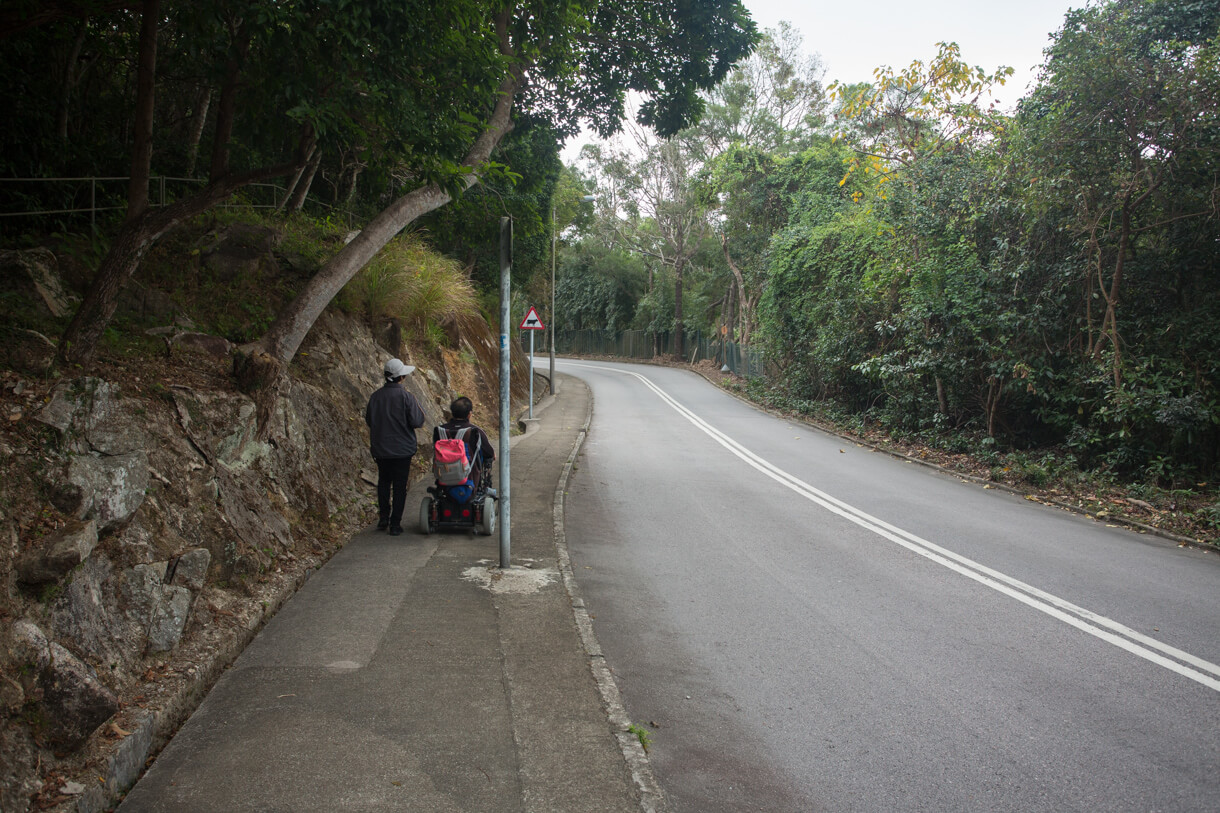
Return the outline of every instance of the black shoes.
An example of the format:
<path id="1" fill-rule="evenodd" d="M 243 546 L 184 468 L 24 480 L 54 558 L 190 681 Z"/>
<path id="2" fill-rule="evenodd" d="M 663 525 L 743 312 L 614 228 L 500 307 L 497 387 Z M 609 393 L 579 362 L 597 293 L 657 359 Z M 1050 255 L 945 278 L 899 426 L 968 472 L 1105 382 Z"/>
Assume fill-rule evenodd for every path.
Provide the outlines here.
<path id="1" fill-rule="evenodd" d="M 386 531 L 389 525 L 388 520 L 382 520 L 384 521 L 379 521 L 375 529 L 380 532 Z"/>
<path id="2" fill-rule="evenodd" d="M 390 527 L 388 532 L 390 536 L 394 536 L 401 535 L 403 532 L 402 526 L 397 525 L 396 526 Z"/>

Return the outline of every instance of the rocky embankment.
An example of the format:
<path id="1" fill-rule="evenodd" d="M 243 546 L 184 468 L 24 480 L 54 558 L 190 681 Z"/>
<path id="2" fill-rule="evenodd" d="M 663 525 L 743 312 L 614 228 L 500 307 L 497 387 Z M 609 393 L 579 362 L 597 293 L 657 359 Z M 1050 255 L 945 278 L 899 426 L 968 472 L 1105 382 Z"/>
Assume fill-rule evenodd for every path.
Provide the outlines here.
<path id="1" fill-rule="evenodd" d="M 260 434 L 255 403 L 231 383 L 227 341 L 198 333 L 181 318 L 150 334 L 164 338 L 164 354 L 104 359 L 88 371 L 51 371 L 49 341 L 31 330 L 11 334 L 0 375 L 0 710 L 1 810 L 101 810 L 114 802 L 232 659 L 285 599 L 352 534 L 375 517 L 374 473 L 362 417 L 368 394 L 380 384 L 381 365 L 391 354 L 361 320 L 329 312 L 315 325 L 279 394 L 270 423 Z M 494 432 L 496 342 L 486 335 L 458 337 L 454 349 L 426 359 L 398 350 L 418 368 L 408 382 L 432 424 L 445 420 L 441 411 L 458 391 L 488 405 L 479 417 Z M 19 296 L 57 316 L 69 305 L 56 278 L 55 256 L 41 251 L 0 253 L 6 296 Z"/>

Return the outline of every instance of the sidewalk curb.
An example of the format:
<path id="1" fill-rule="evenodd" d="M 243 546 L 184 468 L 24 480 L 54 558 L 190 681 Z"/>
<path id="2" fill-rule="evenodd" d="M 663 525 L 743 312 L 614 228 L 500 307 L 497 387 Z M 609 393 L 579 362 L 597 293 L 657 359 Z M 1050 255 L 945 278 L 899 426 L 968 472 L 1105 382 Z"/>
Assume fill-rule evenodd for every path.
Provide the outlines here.
<path id="1" fill-rule="evenodd" d="M 576 625 L 610 723 L 613 727 L 623 756 L 640 796 L 640 808 L 643 813 L 668 813 L 670 808 L 651 767 L 648 757 L 637 736 L 628 731 L 631 721 L 622 703 L 621 696 L 595 635 L 591 619 L 572 569 L 564 528 L 564 504 L 568 481 L 576 459 L 583 446 L 591 423 L 593 406 L 591 390 L 589 410 L 562 471 L 553 499 L 554 537 L 559 567 L 566 590 L 569 596 Z"/>

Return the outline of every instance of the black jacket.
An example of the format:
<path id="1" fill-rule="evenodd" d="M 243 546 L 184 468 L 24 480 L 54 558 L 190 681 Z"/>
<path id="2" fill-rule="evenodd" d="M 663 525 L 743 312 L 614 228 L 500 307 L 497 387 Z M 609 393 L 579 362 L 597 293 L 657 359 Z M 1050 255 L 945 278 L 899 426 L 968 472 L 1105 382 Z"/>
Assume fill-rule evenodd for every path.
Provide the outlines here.
<path id="1" fill-rule="evenodd" d="M 414 429 L 424 425 L 426 418 L 415 397 L 396 382 L 389 382 L 372 394 L 366 408 L 365 419 L 370 431 L 370 448 L 372 456 L 376 459 L 404 458 L 413 456 L 417 450 L 417 442 Z"/>

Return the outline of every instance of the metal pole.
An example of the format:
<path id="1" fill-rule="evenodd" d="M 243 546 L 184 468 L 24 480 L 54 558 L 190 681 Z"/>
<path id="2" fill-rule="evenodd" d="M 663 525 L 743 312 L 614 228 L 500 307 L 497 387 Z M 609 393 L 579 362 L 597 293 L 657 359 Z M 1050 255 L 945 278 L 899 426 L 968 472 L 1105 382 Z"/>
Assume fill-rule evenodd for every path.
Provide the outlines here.
<path id="1" fill-rule="evenodd" d="M 530 330 L 530 374 L 529 397 L 529 419 L 533 420 L 534 382 L 533 380 L 534 376 L 534 338 L 536 331 Z"/>
<path id="2" fill-rule="evenodd" d="M 556 298 L 555 279 L 556 255 L 556 216 L 554 203 L 552 209 L 552 236 L 551 299 L 549 336 L 550 344 L 549 384 L 550 394 L 555 395 L 555 332 L 556 328 L 555 315 Z"/>
<path id="3" fill-rule="evenodd" d="M 511 219 L 503 216 L 500 220 L 500 264 L 501 268 L 500 291 L 501 296 L 500 371 L 500 438 L 499 493 L 500 567 L 505 569 L 511 567 L 511 527 L 510 523 L 511 489 L 510 450 L 511 418 L 511 350 L 509 342 L 510 329 L 512 233 Z"/>

